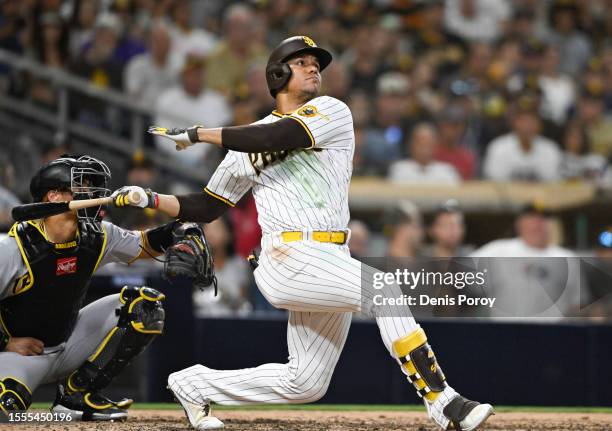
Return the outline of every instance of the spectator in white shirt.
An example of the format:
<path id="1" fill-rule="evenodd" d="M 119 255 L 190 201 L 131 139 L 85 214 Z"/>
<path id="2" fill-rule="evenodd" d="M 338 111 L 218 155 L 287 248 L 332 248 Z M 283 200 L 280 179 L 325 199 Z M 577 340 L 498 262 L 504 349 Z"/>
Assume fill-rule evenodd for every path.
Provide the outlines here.
<path id="1" fill-rule="evenodd" d="M 460 176 L 452 165 L 442 162 L 435 161 L 433 157 L 439 138 L 437 130 L 433 125 L 426 123 L 422 123 L 415 126 L 410 136 L 410 154 L 413 159 L 402 160 L 396 161 L 390 166 L 388 176 L 389 180 L 396 183 L 411 184 L 417 183 L 422 184 L 426 183 L 431 184 L 449 184 L 453 185 L 460 182 Z"/>
<path id="2" fill-rule="evenodd" d="M 171 44 L 169 29 L 162 23 L 160 22 L 155 24 L 151 27 L 148 39 L 148 44 L 149 52 L 135 57 L 129 62 L 125 71 L 125 75 L 124 80 L 125 90 L 129 96 L 146 107 L 152 107 L 160 94 L 165 90 L 174 86 L 178 80 L 178 71 L 171 66 L 169 59 L 169 55 Z"/>
<path id="3" fill-rule="evenodd" d="M 181 84 L 165 91 L 159 96 L 155 110 L 155 124 L 168 124 L 174 127 L 188 127 L 194 124 L 199 124 L 210 128 L 221 127 L 231 122 L 232 118 L 232 110 L 222 93 L 206 88 L 205 81 L 205 58 L 189 54 L 181 73 Z M 164 139 L 157 138 L 155 142 L 158 149 L 180 162 L 193 167 L 200 166 L 213 147 L 209 145 L 194 146 L 190 151 L 177 152 L 173 145 L 169 145 Z"/>
<path id="4" fill-rule="evenodd" d="M 531 205 L 525 207 L 516 220 L 515 227 L 517 234 L 516 238 L 495 240 L 474 251 L 470 256 L 480 258 L 477 265 L 481 270 L 487 268 L 487 296 L 496 298 L 496 309 L 492 314 L 499 317 L 562 317 L 573 310 L 580 300 L 579 279 L 579 264 L 574 253 L 570 250 L 553 244 L 553 223 L 551 217 L 541 206 Z"/>
<path id="5" fill-rule="evenodd" d="M 541 127 L 541 121 L 538 114 L 538 99 L 531 95 L 523 95 L 517 101 L 511 118 L 512 132 L 494 139 L 488 146 L 484 161 L 483 169 L 485 178 L 497 181 L 540 181 L 545 182 L 560 180 L 561 151 L 556 143 L 539 135 Z"/>
<path id="6" fill-rule="evenodd" d="M 493 42 L 500 36 L 504 28 L 504 24 L 510 17 L 512 12 L 509 3 L 505 0 L 446 0 L 445 7 L 445 23 L 449 32 L 469 41 L 476 41 Z"/>

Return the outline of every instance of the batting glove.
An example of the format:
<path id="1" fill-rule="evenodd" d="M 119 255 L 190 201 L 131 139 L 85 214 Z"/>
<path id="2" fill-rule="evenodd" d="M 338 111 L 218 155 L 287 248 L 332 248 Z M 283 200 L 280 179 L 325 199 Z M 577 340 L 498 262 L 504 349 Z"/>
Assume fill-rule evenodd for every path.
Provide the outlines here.
<path id="1" fill-rule="evenodd" d="M 198 125 L 187 128 L 176 128 L 170 129 L 154 126 L 149 126 L 148 133 L 150 133 L 162 137 L 170 139 L 176 143 L 176 150 L 178 151 L 183 150 L 192 145 L 199 142 L 197 129 L 203 126 L 199 125 Z"/>
<path id="2" fill-rule="evenodd" d="M 149 189 L 144 189 L 138 186 L 125 186 L 113 192 L 111 196 L 114 207 L 122 207 L 131 206 L 141 208 L 157 208 L 159 204 L 158 194 Z M 133 198 L 137 196 L 137 200 Z"/>

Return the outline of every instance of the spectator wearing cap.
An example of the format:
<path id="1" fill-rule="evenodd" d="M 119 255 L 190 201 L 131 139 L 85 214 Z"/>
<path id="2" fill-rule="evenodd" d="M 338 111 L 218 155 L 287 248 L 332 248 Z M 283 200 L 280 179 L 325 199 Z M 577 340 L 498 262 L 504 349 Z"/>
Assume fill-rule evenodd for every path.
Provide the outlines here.
<path id="1" fill-rule="evenodd" d="M 592 152 L 599 154 L 609 159 L 612 155 L 612 119 L 605 115 L 604 96 L 604 84 L 599 80 L 594 80 L 587 83 L 583 86 L 577 108 L 575 119 L 585 127 L 588 138 L 589 138 Z"/>
<path id="2" fill-rule="evenodd" d="M 452 165 L 461 176 L 463 180 L 468 180 L 474 177 L 476 170 L 476 157 L 474 153 L 463 141 L 468 139 L 467 118 L 462 109 L 456 105 L 451 105 L 439 115 L 437 122 L 439 133 L 439 142 L 434 151 L 434 160 Z"/>
<path id="3" fill-rule="evenodd" d="M 365 129 L 363 145 L 361 155 L 371 166 L 375 166 L 379 172 L 385 172 L 390 163 L 400 158 L 403 150 L 401 147 L 405 137 L 405 121 L 404 114 L 409 88 L 408 79 L 402 74 L 398 72 L 389 72 L 378 78 L 378 93 L 375 104 L 373 124 Z"/>
<path id="4" fill-rule="evenodd" d="M 545 182 L 556 181 L 560 179 L 561 151 L 556 143 L 539 135 L 541 127 L 541 122 L 538 112 L 538 98 L 532 94 L 523 94 L 518 98 L 512 113 L 511 123 L 512 131 L 493 140 L 488 146 L 483 165 L 484 178 L 496 181 L 538 181 Z"/>
<path id="5" fill-rule="evenodd" d="M 555 0 L 550 11 L 550 25 L 552 31 L 549 37 L 549 42 L 559 47 L 560 51 L 560 71 L 574 77 L 578 77 L 580 73 L 584 68 L 592 54 L 592 49 L 590 41 L 579 29 L 578 21 L 579 13 L 578 5 L 575 0 Z"/>
<path id="6" fill-rule="evenodd" d="M 473 249 L 472 247 L 464 246 L 463 242 L 465 235 L 465 225 L 464 216 L 458 205 L 455 201 L 449 201 L 437 209 L 434 213 L 428 228 L 428 234 L 433 243 L 425 249 L 424 254 L 429 257 L 436 258 L 447 258 L 468 256 Z"/>
<path id="7" fill-rule="evenodd" d="M 454 167 L 448 163 L 436 161 L 434 159 L 434 152 L 439 140 L 438 133 L 434 126 L 428 123 L 420 123 L 414 127 L 409 140 L 411 159 L 400 160 L 393 163 L 389 169 L 388 179 L 393 182 L 403 184 L 443 184 L 454 185 L 459 183 L 461 179 Z"/>
<path id="8" fill-rule="evenodd" d="M 155 107 L 155 124 L 171 124 L 177 127 L 188 127 L 194 124 L 201 124 L 206 127 L 221 127 L 228 124 L 232 119 L 232 111 L 225 97 L 220 93 L 207 87 L 205 78 L 206 60 L 198 55 L 188 55 L 180 75 L 180 84 L 161 93 Z M 155 142 L 158 149 L 173 158 L 189 166 L 200 166 L 208 153 L 213 149 L 211 145 L 194 146 L 190 151 L 177 152 L 173 145 L 168 145 L 166 140 L 157 138 Z"/>
<path id="9" fill-rule="evenodd" d="M 125 92 L 135 101 L 146 107 L 154 106 L 157 99 L 163 91 L 174 86 L 178 80 L 178 73 L 172 66 L 169 59 L 170 55 L 171 41 L 168 27 L 159 21 L 150 28 L 148 36 L 148 46 L 149 52 L 139 55 L 130 60 L 125 70 L 124 77 Z"/>
<path id="10" fill-rule="evenodd" d="M 171 47 L 171 62 L 172 66 L 175 70 L 179 70 L 184 63 L 186 58 L 190 54 L 195 54 L 205 57 L 211 55 L 218 45 L 218 40 L 214 35 L 201 28 L 194 28 L 191 24 L 191 16 L 192 2 L 186 1 L 175 1 L 172 5 L 170 12 L 172 20 L 170 25 Z"/>
<path id="11" fill-rule="evenodd" d="M 470 42 L 477 41 L 491 42 L 499 38 L 504 27 L 504 23 L 511 17 L 511 4 L 506 0 L 446 0 L 445 5 L 445 24 L 448 31 Z"/>
<path id="12" fill-rule="evenodd" d="M 564 179 L 573 180 L 585 179 L 595 181 L 601 178 L 606 171 L 607 165 L 606 159 L 601 155 L 590 152 L 590 147 L 588 135 L 582 126 L 577 122 L 572 122 L 566 128 L 563 139 L 563 156 L 561 168 L 561 174 Z"/>
<path id="13" fill-rule="evenodd" d="M 221 41 L 210 57 L 208 72 L 208 78 L 211 88 L 221 92 L 228 97 L 236 96 L 240 97 L 245 93 L 247 86 L 245 79 L 250 65 L 255 62 L 263 62 L 267 61 L 266 49 L 257 39 L 257 17 L 251 8 L 244 4 L 234 4 L 226 9 L 223 19 L 223 36 Z"/>
<path id="14" fill-rule="evenodd" d="M 553 221 L 550 214 L 538 204 L 531 204 L 524 207 L 515 222 L 516 237 L 508 239 L 499 239 L 486 244 L 473 252 L 470 256 L 479 258 L 477 261 L 480 268 L 487 268 L 487 292 L 489 296 L 496 297 L 496 309 L 491 313 L 495 316 L 532 317 L 562 317 L 573 311 L 580 300 L 580 291 L 579 286 L 580 274 L 578 262 L 574 253 L 570 250 L 553 244 Z"/>

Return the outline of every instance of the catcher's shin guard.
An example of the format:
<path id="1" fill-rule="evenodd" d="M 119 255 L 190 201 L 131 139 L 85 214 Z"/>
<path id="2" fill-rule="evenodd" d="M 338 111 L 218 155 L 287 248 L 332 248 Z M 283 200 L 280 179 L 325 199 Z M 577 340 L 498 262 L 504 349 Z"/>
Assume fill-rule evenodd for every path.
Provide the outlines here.
<path id="1" fill-rule="evenodd" d="M 438 396 L 447 386 L 446 379 L 440 367 L 430 346 L 427 342 L 427 338 L 423 329 L 419 328 L 410 334 L 393 342 L 393 349 L 402 370 L 407 376 L 408 381 L 412 383 L 416 389 L 419 396 L 424 398 L 429 402 L 435 401 Z"/>
<path id="2" fill-rule="evenodd" d="M 28 409 L 31 404 L 31 390 L 23 383 L 12 377 L 7 377 L 0 380 L 0 413 L 3 413 L 7 416 L 10 411 L 24 411 Z"/>
<path id="3" fill-rule="evenodd" d="M 141 353 L 155 337 L 163 332 L 165 314 L 161 302 L 166 297 L 156 290 L 145 287 L 126 287 L 121 290 L 120 299 L 124 305 L 115 311 L 119 317 L 117 326 L 111 330 L 99 346 L 94 354 L 78 369 L 69 376 L 67 382 L 67 389 L 69 393 L 76 392 L 95 392 L 105 387 L 128 365 L 132 358 Z"/>

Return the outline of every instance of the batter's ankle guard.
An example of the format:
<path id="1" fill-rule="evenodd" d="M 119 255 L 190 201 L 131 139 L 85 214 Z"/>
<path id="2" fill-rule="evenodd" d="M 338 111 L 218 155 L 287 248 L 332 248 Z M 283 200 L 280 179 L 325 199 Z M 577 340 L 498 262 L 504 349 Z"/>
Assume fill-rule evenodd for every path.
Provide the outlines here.
<path id="1" fill-rule="evenodd" d="M 78 369 L 68 377 L 67 384 L 68 392 L 95 392 L 105 387 L 128 365 L 130 361 L 144 350 L 151 342 L 155 336 L 162 333 L 164 325 L 165 313 L 161 303 L 165 296 L 156 290 L 145 287 L 126 287 L 121 290 L 120 299 L 123 306 L 115 311 L 119 317 L 117 326 L 110 331 L 99 346 L 94 354 Z"/>
<path id="2" fill-rule="evenodd" d="M 31 404 L 31 397 L 32 395 L 30 389 L 24 384 L 12 377 L 8 377 L 0 380 L 0 412 L 8 416 L 9 412 L 14 411 L 24 411 L 28 409 Z"/>
<path id="3" fill-rule="evenodd" d="M 412 383 L 416 389 L 419 396 L 424 398 L 428 401 L 433 402 L 437 397 L 447 386 L 446 379 L 440 367 L 430 346 L 427 342 L 426 336 L 422 328 L 418 328 L 417 330 L 393 343 L 394 352 L 403 372 L 407 375 L 408 381 Z"/>

